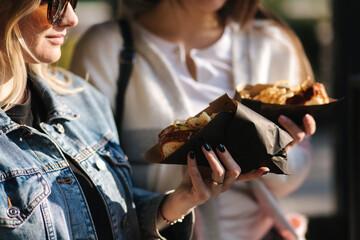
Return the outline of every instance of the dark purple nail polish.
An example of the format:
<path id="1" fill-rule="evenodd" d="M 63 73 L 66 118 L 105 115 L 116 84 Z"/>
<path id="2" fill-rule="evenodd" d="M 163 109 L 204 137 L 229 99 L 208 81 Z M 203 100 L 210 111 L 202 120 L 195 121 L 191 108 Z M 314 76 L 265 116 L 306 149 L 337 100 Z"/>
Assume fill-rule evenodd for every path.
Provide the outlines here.
<path id="1" fill-rule="evenodd" d="M 206 141 L 203 145 L 206 151 L 211 151 L 211 147 L 210 146 Z"/>
<path id="2" fill-rule="evenodd" d="M 220 152 L 223 153 L 225 152 L 225 148 L 223 144 L 218 144 L 218 146 L 217 147 Z"/>

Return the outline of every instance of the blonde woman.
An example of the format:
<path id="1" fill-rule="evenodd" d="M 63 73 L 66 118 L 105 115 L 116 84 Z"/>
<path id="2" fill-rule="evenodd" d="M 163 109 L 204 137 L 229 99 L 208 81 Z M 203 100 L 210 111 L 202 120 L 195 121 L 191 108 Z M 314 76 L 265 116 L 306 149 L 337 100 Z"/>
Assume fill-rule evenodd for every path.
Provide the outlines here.
<path id="1" fill-rule="evenodd" d="M 198 113 L 212 101 L 225 93 L 233 96 L 236 86 L 241 83 L 273 83 L 279 80 L 286 80 L 293 84 L 299 84 L 309 76 L 314 77 L 307 58 L 297 37 L 287 26 L 262 6 L 259 0 L 120 0 L 121 17 L 127 19 L 131 27 L 136 57 L 124 97 L 124 112 L 120 135 L 121 145 L 128 156 L 133 167 L 135 183 L 147 189 L 160 192 L 171 189 L 181 181 L 182 167 L 151 164 L 142 159 L 141 154 L 157 142 L 157 135 L 160 130 L 177 119 L 185 119 Z M 256 201 L 251 189 L 247 183 L 236 183 L 230 190 L 201 206 L 197 212 L 195 232 L 198 239 L 210 240 L 259 240 L 271 231 L 273 222 Z M 109 98 L 114 112 L 119 112 L 116 96 L 123 89 L 117 89 L 117 81 L 119 77 L 119 53 L 124 43 L 116 20 L 93 26 L 80 40 L 75 51 L 71 70 L 82 76 L 89 75 L 91 83 Z M 287 195 L 299 187 L 306 177 L 310 168 L 310 158 L 307 135 L 312 135 L 316 128 L 314 119 L 309 115 L 304 115 L 302 126 L 298 126 L 284 115 L 280 117 L 279 122 L 295 139 L 288 148 L 288 176 L 275 175 L 269 174 L 262 179 L 270 191 L 277 196 Z"/>
<path id="2" fill-rule="evenodd" d="M 220 144 L 218 149 L 210 150 L 205 143 L 203 150 L 212 168 L 198 169 L 193 151 L 188 154 L 188 169 L 181 183 L 176 189 L 165 194 L 156 194 L 132 187 L 131 168 L 123 152 L 118 144 L 117 134 L 111 111 L 107 99 L 79 77 L 65 71 L 49 68 L 48 64 L 57 61 L 61 55 L 60 49 L 68 30 L 79 22 L 74 10 L 78 0 L 18 0 L 14 1 L 0 0 L 0 108 L 0 239 L 107 239 L 163 239 L 167 235 L 171 239 L 190 239 L 192 223 L 192 210 L 198 205 L 228 189 L 234 181 L 246 180 L 260 177 L 267 168 L 261 168 L 249 174 L 240 174 L 240 168 L 231 157 L 224 146 Z M 213 184 L 219 180 L 224 184 Z"/>

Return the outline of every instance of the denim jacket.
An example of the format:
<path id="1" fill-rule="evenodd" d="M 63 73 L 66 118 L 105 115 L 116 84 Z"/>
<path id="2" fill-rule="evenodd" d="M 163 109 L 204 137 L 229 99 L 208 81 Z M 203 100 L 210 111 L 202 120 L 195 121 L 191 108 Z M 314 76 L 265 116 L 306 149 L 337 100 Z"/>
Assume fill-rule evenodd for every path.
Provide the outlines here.
<path id="1" fill-rule="evenodd" d="M 129 240 L 144 239 L 157 239 L 162 238 L 156 230 L 155 223 L 157 209 L 164 195 L 155 194 L 139 189 L 133 188 L 131 180 L 131 169 L 126 157 L 118 144 L 118 138 L 110 107 L 106 99 L 87 83 L 71 73 L 74 87 L 84 87 L 83 91 L 75 94 L 63 95 L 53 92 L 41 78 L 34 79 L 34 86 L 39 91 L 48 110 L 48 121 L 40 123 L 41 131 L 13 122 L 4 112 L 0 114 L 0 239 L 9 239 L 13 240 L 22 239 L 97 239 L 92 219 L 83 193 L 67 162 L 66 158 L 72 158 L 78 167 L 82 169 L 97 187 L 107 207 L 107 213 L 112 227 L 114 239 L 125 239 Z M 177 237 L 172 239 L 189 239 L 192 220 L 189 215 L 184 222 L 174 228 Z M 63 73 L 58 76 L 64 78 Z"/>

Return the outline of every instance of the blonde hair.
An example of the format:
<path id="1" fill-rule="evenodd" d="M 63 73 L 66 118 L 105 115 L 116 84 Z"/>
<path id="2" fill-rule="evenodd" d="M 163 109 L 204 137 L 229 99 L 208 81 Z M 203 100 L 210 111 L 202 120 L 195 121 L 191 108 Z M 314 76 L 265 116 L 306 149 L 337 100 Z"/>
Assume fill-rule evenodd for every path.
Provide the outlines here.
<path id="1" fill-rule="evenodd" d="M 26 88 L 27 79 L 29 74 L 33 77 L 38 76 L 45 80 L 53 90 L 62 94 L 68 94 L 80 91 L 82 89 L 67 89 L 72 83 L 70 76 L 64 71 L 62 69 L 49 67 L 48 64 L 41 63 L 31 64 L 25 63 L 23 52 L 24 51 L 35 59 L 36 59 L 30 51 L 22 37 L 19 27 L 19 21 L 26 16 L 34 11 L 39 7 L 41 0 L 15 0 L 17 1 L 0 0 L 1 7 L 0 10 L 0 37 L 1 41 L 0 50 L 0 96 L 3 94 L 2 87 L 6 82 L 10 75 L 11 78 L 7 84 L 11 84 L 12 90 L 4 99 L 0 98 L 0 106 L 5 111 L 11 108 L 21 97 Z M 66 81 L 63 81 L 56 78 L 57 71 L 63 71 L 66 77 Z"/>
<path id="2" fill-rule="evenodd" d="M 267 19 L 277 26 L 288 36 L 294 47 L 299 62 L 300 74 L 300 78 L 305 80 L 308 76 L 313 82 L 314 78 L 313 71 L 299 39 L 293 30 L 283 21 L 274 14 L 264 7 L 260 0 L 227 0 L 223 7 L 218 12 L 221 20 L 225 23 L 229 18 L 240 23 L 243 28 L 246 29 L 252 28 L 252 23 L 254 19 Z M 120 0 L 120 4 L 121 14 L 125 16 L 130 16 L 136 17 L 150 10 L 158 4 L 161 0 Z M 181 0 L 173 0 L 176 1 L 181 2 Z"/>

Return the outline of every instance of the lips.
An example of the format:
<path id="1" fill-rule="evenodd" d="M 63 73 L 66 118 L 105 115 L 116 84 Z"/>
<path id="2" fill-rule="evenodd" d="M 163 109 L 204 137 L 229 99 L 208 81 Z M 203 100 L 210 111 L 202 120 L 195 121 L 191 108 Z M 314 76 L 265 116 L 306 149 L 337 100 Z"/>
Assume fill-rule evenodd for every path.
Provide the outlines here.
<path id="1" fill-rule="evenodd" d="M 49 41 L 51 44 L 58 45 L 62 45 L 64 43 L 64 39 L 65 35 L 63 34 L 59 34 L 57 35 L 50 35 L 46 37 Z"/>

